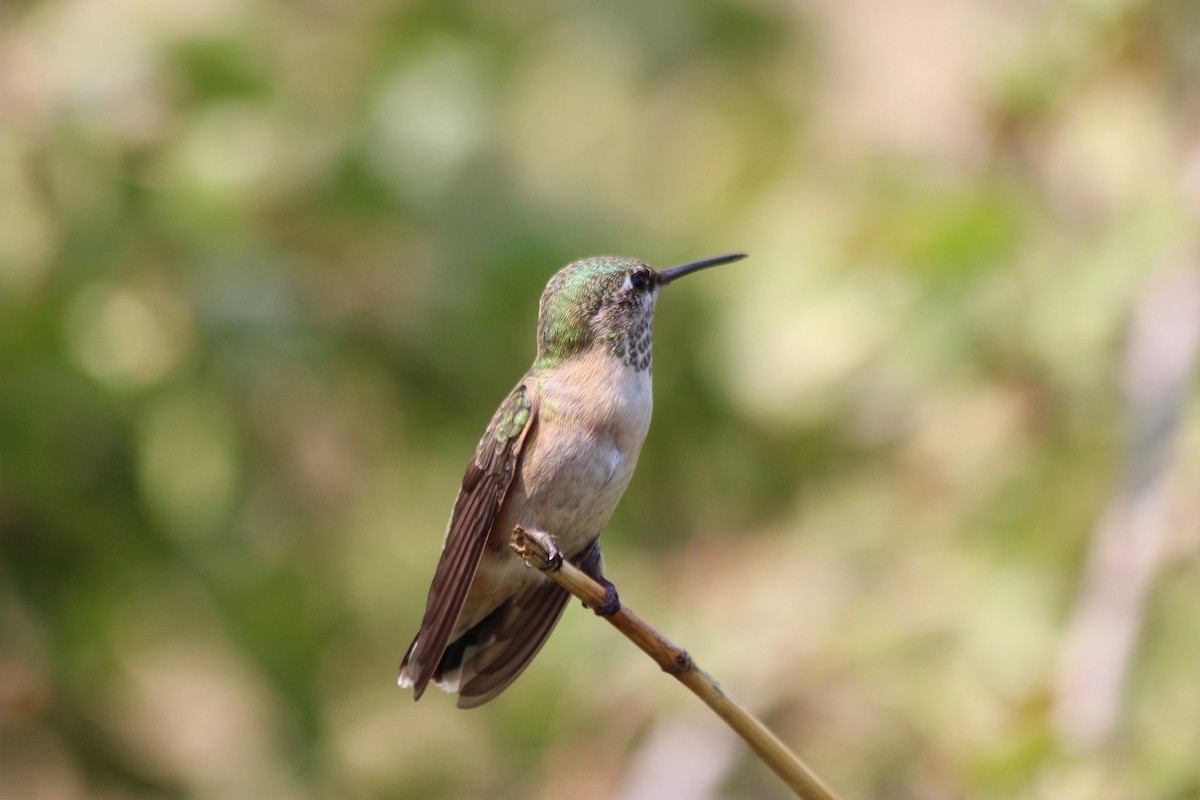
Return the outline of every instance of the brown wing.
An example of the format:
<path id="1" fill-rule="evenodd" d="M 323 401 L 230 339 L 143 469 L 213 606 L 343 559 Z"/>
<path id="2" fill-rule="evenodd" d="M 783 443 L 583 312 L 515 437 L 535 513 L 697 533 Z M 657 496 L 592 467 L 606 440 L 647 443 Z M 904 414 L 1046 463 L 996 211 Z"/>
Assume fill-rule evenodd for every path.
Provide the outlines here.
<path id="1" fill-rule="evenodd" d="M 400 667 L 402 683 L 411 682 L 416 700 L 420 698 L 446 648 L 477 570 L 482 552 L 517 468 L 522 449 L 537 416 L 533 400 L 523 384 L 515 388 L 495 414 L 468 467 L 453 512 L 439 562 L 429 592 L 426 609 L 421 626 Z"/>

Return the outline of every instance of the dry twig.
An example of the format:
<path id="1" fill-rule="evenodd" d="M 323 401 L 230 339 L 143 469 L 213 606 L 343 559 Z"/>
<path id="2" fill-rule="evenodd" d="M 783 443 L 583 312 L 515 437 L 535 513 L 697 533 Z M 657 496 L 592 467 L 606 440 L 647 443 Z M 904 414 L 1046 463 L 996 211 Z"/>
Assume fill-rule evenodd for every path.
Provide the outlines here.
<path id="1" fill-rule="evenodd" d="M 837 800 L 837 796 L 756 717 L 731 695 L 711 676 L 697 665 L 686 651 L 670 642 L 623 605 L 606 619 L 660 665 L 663 670 L 677 679 L 699 697 L 748 744 L 765 764 L 769 767 L 801 798 L 808 800 Z M 606 598 L 605 589 L 566 560 L 552 563 L 543 541 L 518 526 L 513 533 L 511 547 L 525 562 L 541 570 L 591 608 L 601 606 Z"/>

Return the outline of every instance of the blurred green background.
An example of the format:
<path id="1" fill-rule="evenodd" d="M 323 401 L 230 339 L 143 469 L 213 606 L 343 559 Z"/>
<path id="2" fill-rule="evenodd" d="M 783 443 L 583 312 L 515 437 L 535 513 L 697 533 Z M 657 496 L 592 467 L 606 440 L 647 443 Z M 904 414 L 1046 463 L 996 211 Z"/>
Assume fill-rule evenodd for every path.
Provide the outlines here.
<path id="1" fill-rule="evenodd" d="M 1200 423 L 1194 386 L 1200 193 L 1200 5 L 1191 0 L 917 0 L 907 3 L 757 0 L 475 3 L 224 0 L 53 0 L 0 4 L 0 798 L 781 798 L 783 787 L 688 694 L 576 602 L 530 670 L 494 704 L 464 713 L 436 690 L 418 704 L 393 684 L 396 665 L 417 627 L 448 512 L 468 457 L 494 408 L 532 360 L 537 296 L 557 267 L 588 254 L 636 255 L 659 267 L 741 249 L 752 259 L 693 278 L 663 296 L 656 325 L 656 418 L 633 483 L 605 537 L 609 573 L 627 603 L 677 641 L 759 714 L 846 798 L 1187 798 L 1200 796 Z"/>

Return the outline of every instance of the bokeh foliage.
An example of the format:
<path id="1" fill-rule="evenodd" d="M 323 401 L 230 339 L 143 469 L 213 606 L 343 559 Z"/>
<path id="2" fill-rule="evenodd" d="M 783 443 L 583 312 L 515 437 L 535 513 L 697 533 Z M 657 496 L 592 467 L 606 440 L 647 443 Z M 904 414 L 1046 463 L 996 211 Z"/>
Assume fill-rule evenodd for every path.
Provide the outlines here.
<path id="1" fill-rule="evenodd" d="M 585 254 L 633 254 L 659 266 L 744 248 L 752 260 L 690 279 L 662 297 L 656 334 L 656 419 L 636 477 L 605 538 L 609 572 L 628 603 L 682 643 L 847 797 L 1184 798 L 1200 792 L 1199 658 L 1200 427 L 1194 399 L 1176 432 L 1169 559 L 1151 591 L 1116 727 L 1101 742 L 1075 746 L 1053 723 L 1055 663 L 1094 529 L 1126 470 L 1128 424 L 1119 366 L 1136 295 L 1169 263 L 1196 248 L 1200 13 L 1192 0 L 805 2 L 511 3 L 48 0 L 0 7 L 0 797 L 779 797 L 780 786 L 616 634 L 573 605 L 546 649 L 512 690 L 480 712 L 462 713 L 435 692 L 417 706 L 391 680 L 416 625 L 460 472 L 493 408 L 531 360 L 537 295 L 554 269 Z"/>

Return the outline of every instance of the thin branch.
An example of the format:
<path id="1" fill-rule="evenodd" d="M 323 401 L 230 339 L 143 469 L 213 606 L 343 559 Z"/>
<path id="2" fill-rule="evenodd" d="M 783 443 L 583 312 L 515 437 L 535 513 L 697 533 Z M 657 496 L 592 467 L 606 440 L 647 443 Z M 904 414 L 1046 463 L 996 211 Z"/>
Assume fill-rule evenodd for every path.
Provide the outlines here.
<path id="1" fill-rule="evenodd" d="M 803 800 L 837 800 L 837 796 L 772 732 L 713 678 L 696 664 L 685 650 L 672 643 L 643 621 L 623 604 L 616 613 L 605 618 L 665 670 L 703 700 L 735 732 L 748 744 L 765 764 L 769 767 Z M 603 587 L 566 560 L 552 560 L 543 540 L 518 526 L 512 536 L 511 547 L 526 563 L 539 569 L 590 607 L 595 609 L 606 601 L 606 592 Z"/>

